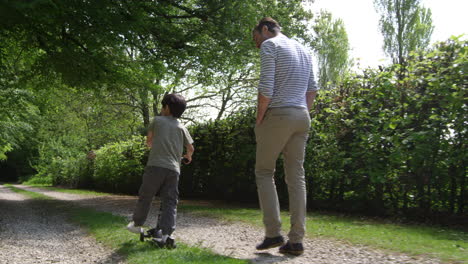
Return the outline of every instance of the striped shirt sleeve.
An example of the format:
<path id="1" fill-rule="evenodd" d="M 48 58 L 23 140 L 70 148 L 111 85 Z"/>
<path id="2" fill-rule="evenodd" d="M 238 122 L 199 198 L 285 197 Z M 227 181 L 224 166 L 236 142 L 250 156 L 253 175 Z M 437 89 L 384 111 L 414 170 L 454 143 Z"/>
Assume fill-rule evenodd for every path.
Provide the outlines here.
<path id="1" fill-rule="evenodd" d="M 319 88 L 315 80 L 314 75 L 313 68 L 311 64 L 310 69 L 310 73 L 308 85 L 307 90 L 307 92 L 310 92 L 319 90 Z"/>
<path id="2" fill-rule="evenodd" d="M 275 81 L 276 52 L 275 51 L 276 48 L 274 42 L 266 41 L 262 43 L 260 50 L 261 68 L 260 79 L 258 89 L 259 93 L 268 98 L 272 98 L 274 89 Z"/>

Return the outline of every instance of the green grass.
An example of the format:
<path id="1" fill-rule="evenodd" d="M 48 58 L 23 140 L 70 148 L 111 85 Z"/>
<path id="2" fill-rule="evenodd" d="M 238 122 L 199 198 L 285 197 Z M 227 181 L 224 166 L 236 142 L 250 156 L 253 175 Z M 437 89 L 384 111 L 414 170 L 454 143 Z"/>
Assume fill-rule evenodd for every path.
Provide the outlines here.
<path id="1" fill-rule="evenodd" d="M 51 176 L 40 176 L 34 175 L 26 181 L 24 182 L 22 182 L 22 184 L 29 185 L 52 185 L 53 180 Z"/>
<path id="2" fill-rule="evenodd" d="M 360 244 L 388 250 L 416 255 L 421 255 L 438 258 L 445 261 L 452 261 L 464 263 L 468 263 L 468 233 L 457 230 L 431 226 L 398 224 L 364 218 L 314 213 L 309 213 L 307 219 L 307 236 L 312 237 L 322 237 L 336 239 L 350 242 L 354 244 Z M 218 207 L 214 208 L 204 205 L 188 205 L 180 204 L 179 209 L 206 216 L 220 218 L 231 221 L 240 221 L 252 224 L 258 226 L 262 226 L 262 218 L 260 210 L 256 209 L 235 208 L 231 207 L 221 208 Z M 288 212 L 282 212 L 283 229 L 287 229 L 290 225 Z"/>
<path id="3" fill-rule="evenodd" d="M 67 189 L 50 186 L 38 185 L 29 185 L 27 186 L 42 188 L 42 189 L 46 189 L 52 191 L 67 193 L 77 194 L 92 195 L 97 196 L 101 196 L 110 195 L 110 193 L 99 192 L 95 191 L 88 190 L 72 189 Z"/>
<path id="4" fill-rule="evenodd" d="M 31 192 L 21 189 L 15 187 L 10 184 L 4 184 L 5 187 L 7 187 L 13 191 L 27 196 L 34 199 L 49 200 L 53 199 L 45 195 L 39 193 Z"/>
<path id="5" fill-rule="evenodd" d="M 138 236 L 130 233 L 124 228 L 127 223 L 125 217 L 116 216 L 109 213 L 95 211 L 91 209 L 72 206 L 68 203 L 51 199 L 44 195 L 19 189 L 9 185 L 4 185 L 16 192 L 24 194 L 35 199 L 46 199 L 55 203 L 52 209 L 54 208 L 62 212 L 66 209 L 65 213 L 69 216 L 70 220 L 78 224 L 87 230 L 100 242 L 114 250 L 126 259 L 127 263 L 143 264 L 156 263 L 179 264 L 187 263 L 190 264 L 206 263 L 235 264 L 245 264 L 250 262 L 247 260 L 241 260 L 215 254 L 209 250 L 192 247 L 179 243 L 177 248 L 172 250 L 157 248 L 149 242 L 141 243 Z"/>
<path id="6" fill-rule="evenodd" d="M 23 184 L 26 186 L 35 187 L 49 190 L 54 191 L 66 193 L 76 194 L 87 195 L 99 196 L 112 195 L 108 193 L 94 191 L 90 190 L 76 189 L 68 189 L 56 187 L 51 186 L 47 184 Z"/>
<path id="7" fill-rule="evenodd" d="M 72 215 L 72 219 L 90 231 L 96 239 L 117 250 L 119 254 L 126 256 L 129 263 L 207 263 L 223 263 L 227 264 L 242 263 L 248 263 L 248 261 L 235 259 L 223 256 L 217 255 L 207 250 L 189 246 L 179 243 L 177 248 L 173 250 L 161 249 L 156 248 L 150 243 L 140 243 L 137 235 L 130 234 L 124 227 L 126 224 L 125 218 L 105 213 L 83 208 L 73 210 Z"/>

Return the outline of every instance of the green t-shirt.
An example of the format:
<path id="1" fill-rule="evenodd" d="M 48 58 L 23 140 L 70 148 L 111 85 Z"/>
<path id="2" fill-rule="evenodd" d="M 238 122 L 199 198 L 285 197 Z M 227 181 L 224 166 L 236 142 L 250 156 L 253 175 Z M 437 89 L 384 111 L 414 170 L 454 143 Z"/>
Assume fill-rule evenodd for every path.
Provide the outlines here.
<path id="1" fill-rule="evenodd" d="M 177 119 L 171 116 L 156 116 L 151 122 L 149 126 L 149 130 L 153 131 L 153 138 L 152 147 L 148 159 L 147 166 L 155 166 L 169 169 L 180 173 L 180 163 L 183 151 L 185 145 L 194 143 L 188 131 L 183 124 L 179 123 Z"/>

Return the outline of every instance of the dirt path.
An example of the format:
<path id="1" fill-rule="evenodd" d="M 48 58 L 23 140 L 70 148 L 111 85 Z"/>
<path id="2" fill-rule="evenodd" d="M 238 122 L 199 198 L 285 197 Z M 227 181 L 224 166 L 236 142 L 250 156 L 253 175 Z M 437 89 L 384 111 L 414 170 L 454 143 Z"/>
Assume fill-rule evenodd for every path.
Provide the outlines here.
<path id="1" fill-rule="evenodd" d="M 297 257 L 286 256 L 278 253 L 276 248 L 261 252 L 255 251 L 255 244 L 259 242 L 263 236 L 262 229 L 239 223 L 227 222 L 180 212 L 177 221 L 177 229 L 175 233 L 176 240 L 192 245 L 208 248 L 219 254 L 244 259 L 249 259 L 253 263 L 279 263 L 290 264 L 321 263 L 339 264 L 348 263 L 390 264 L 401 263 L 424 264 L 442 263 L 438 260 L 419 257 L 414 257 L 402 254 L 387 252 L 356 245 L 318 238 L 307 239 L 303 242 L 306 250 L 304 255 Z M 17 188 L 38 192 L 62 200 L 71 201 L 80 205 L 85 206 L 130 218 L 136 200 L 135 196 L 112 195 L 95 197 L 97 196 L 69 194 L 18 185 Z M 155 213 L 153 209 L 147 223 L 153 225 L 156 221 Z M 154 209 L 159 207 L 156 203 L 151 207 Z"/>
<path id="2" fill-rule="evenodd" d="M 93 238 L 88 236 L 85 231 L 67 222 L 64 216 L 57 210 L 51 213 L 52 208 L 50 202 L 29 199 L 23 195 L 15 193 L 0 184 L 0 263 L 4 264 L 53 263 L 124 263 L 119 256 L 115 254 L 110 250 L 97 243 Z"/>

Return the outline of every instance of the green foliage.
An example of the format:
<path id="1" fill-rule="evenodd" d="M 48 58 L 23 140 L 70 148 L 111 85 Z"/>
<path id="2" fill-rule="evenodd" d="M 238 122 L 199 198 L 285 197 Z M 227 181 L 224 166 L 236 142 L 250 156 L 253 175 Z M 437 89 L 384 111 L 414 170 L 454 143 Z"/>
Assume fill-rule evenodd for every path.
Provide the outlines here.
<path id="1" fill-rule="evenodd" d="M 13 88 L 6 88 L 4 89 L 0 89 L 0 156 L 0 160 L 5 158 L 6 153 L 16 148 L 30 136 L 33 129 L 33 125 L 37 122 L 37 108 L 31 103 L 32 97 L 31 93 L 27 91 Z"/>
<path id="2" fill-rule="evenodd" d="M 144 138 L 140 136 L 135 136 L 129 140 L 108 144 L 95 151 L 86 151 L 77 147 L 83 145 L 78 142 L 72 142 L 72 139 L 68 137 L 63 137 L 61 142 L 50 141 L 42 145 L 39 151 L 39 157 L 34 168 L 39 172 L 24 184 L 45 184 L 65 186 L 70 187 L 91 188 L 111 192 L 135 194 L 138 190 L 141 183 L 141 178 L 148 153 L 144 143 Z"/>
<path id="3" fill-rule="evenodd" d="M 180 182 L 180 191 L 182 196 L 218 199 L 251 201 L 257 197 L 256 190 L 254 169 L 255 159 L 255 138 L 253 130 L 255 121 L 254 113 L 254 109 L 245 109 L 225 119 L 216 121 L 212 121 L 196 126 L 190 127 L 190 132 L 194 140 L 195 152 L 193 161 L 190 165 L 182 167 Z"/>
<path id="4" fill-rule="evenodd" d="M 67 138 L 72 138 L 76 143 L 71 144 L 80 148 L 84 151 L 98 148 L 110 142 L 127 139 L 133 134 L 137 134 L 135 123 L 141 122 L 134 110 L 133 106 L 127 102 L 125 96 L 119 93 L 108 91 L 104 89 L 101 91 L 82 91 L 63 85 L 57 85 L 56 89 L 51 90 L 37 91 L 37 104 L 40 108 L 42 114 L 39 127 L 37 125 L 37 141 L 43 142 L 49 139 L 58 140 L 65 134 Z"/>
<path id="5" fill-rule="evenodd" d="M 316 27 L 323 37 L 323 42 L 314 42 L 306 32 L 307 23 L 313 16 L 303 9 L 300 1 L 170 1 L 119 3 L 111 1 L 89 2 L 44 1 L 18 2 L 0 0 L 0 77 L 0 159 L 23 160 L 11 170 L 31 165 L 39 172 L 33 181 L 75 186 L 93 184 L 102 190 L 135 193 L 138 188 L 147 151 L 141 138 L 127 139 L 139 133 L 141 123 L 146 124 L 150 115 L 150 98 L 155 99 L 152 112 L 157 112 L 160 97 L 165 91 L 184 90 L 180 86 L 198 85 L 199 90 L 185 92 L 204 98 L 213 93 L 232 100 L 233 95 L 221 86 L 249 86 L 249 76 L 256 76 L 254 51 L 250 31 L 261 16 L 271 15 L 282 24 L 284 33 L 303 40 L 306 44 L 337 48 L 333 32 L 338 32 L 341 40 L 345 40 L 341 23 L 332 24 L 328 15 Z M 389 44 L 401 63 L 405 59 L 404 67 L 395 65 L 386 69 L 365 71 L 362 75 L 345 79 L 337 89 L 322 92 L 317 100 L 307 153 L 306 166 L 310 206 L 380 213 L 408 213 L 414 210 L 419 216 L 433 212 L 466 213 L 466 110 L 466 88 L 467 52 L 466 43 L 453 39 L 429 52 L 409 53 L 418 47 L 422 47 L 432 31 L 429 11 L 418 7 L 419 1 L 376 1 L 385 13 L 383 17 Z M 231 200 L 255 200 L 256 190 L 253 170 L 255 161 L 254 110 L 246 109 L 227 118 L 191 127 L 197 149 L 193 165 L 183 167 L 181 182 L 182 195 Z M 96 160 L 88 160 L 85 153 L 98 148 Z M 280 161 L 277 170 L 278 183 L 282 183 L 283 173 Z M 280 196 L 286 196 L 286 185 L 278 184 Z M 399 28 L 393 23 L 399 19 L 409 27 Z M 325 50 L 324 55 L 339 55 Z M 229 74 L 225 82 L 217 80 Z"/>
<path id="6" fill-rule="evenodd" d="M 405 72 L 398 65 L 380 70 L 366 70 L 363 75 L 346 79 L 338 89 L 320 92 L 313 115 L 305 165 L 310 207 L 364 212 L 372 214 L 402 214 L 423 217 L 439 214 L 465 214 L 466 178 L 467 97 L 465 72 L 467 65 L 467 43 L 454 39 L 438 45 L 432 52 L 415 53 L 410 57 Z M 211 122 L 190 128 L 195 140 L 196 152 L 192 165 L 182 168 L 181 193 L 200 197 L 233 200 L 255 200 L 256 191 L 254 178 L 255 140 L 252 127 L 254 122 L 252 110 L 248 110 L 221 122 Z M 286 190 L 281 162 L 279 162 L 276 170 L 277 186 L 281 200 L 286 201 Z"/>
<path id="7" fill-rule="evenodd" d="M 32 136 L 34 126 L 38 120 L 38 109 L 34 102 L 34 95 L 29 84 L 23 81 L 27 78 L 31 78 L 30 67 L 31 61 L 35 56 L 34 52 L 22 50 L 16 46 L 14 41 L 10 41 L 7 36 L 0 34 L 1 41 L 0 44 L 0 160 L 4 160 L 7 158 L 6 153 L 21 148 L 20 145 L 28 138 Z M 21 79 L 19 76 L 25 76 Z"/>
<path id="8" fill-rule="evenodd" d="M 1 146 L 0 147 L 0 161 L 6 160 L 7 158 L 8 157 L 4 154 L 12 150 L 13 149 L 9 143 L 5 143 Z"/>
<path id="9" fill-rule="evenodd" d="M 34 166 L 38 173 L 26 182 L 35 184 L 44 183 L 49 183 L 55 185 L 59 185 L 73 187 L 82 187 L 86 185 L 83 181 L 86 179 L 90 172 L 86 154 L 77 147 L 81 144 L 78 139 L 74 139 L 66 136 L 64 136 L 55 141 L 49 140 L 44 144 L 39 147 L 39 155 Z"/>
<path id="10" fill-rule="evenodd" d="M 22 180 L 22 184 L 33 186 L 49 186 L 53 185 L 53 178 L 49 175 L 43 176 L 45 175 L 40 176 L 36 174 L 29 178 L 23 181 Z"/>
<path id="11" fill-rule="evenodd" d="M 380 28 L 384 38 L 384 44 L 383 49 L 392 59 L 395 64 L 397 63 L 402 65 L 411 52 L 427 48 L 434 28 L 432 24 L 431 10 L 420 6 L 420 0 L 374 0 L 375 7 L 380 14 L 381 12 Z"/>
<path id="12" fill-rule="evenodd" d="M 148 154 L 148 150 L 145 144 L 145 139 L 140 136 L 134 136 L 131 140 L 110 144 L 103 147 L 96 151 L 96 156 L 94 160 L 93 187 L 99 190 L 110 192 L 127 193 L 133 194 L 137 193 L 141 183 L 141 179 Z"/>
<path id="13" fill-rule="evenodd" d="M 19 2 L 0 0 L 0 126 L 0 159 L 8 158 L 6 153 L 14 151 L 33 154 L 21 156 L 23 164 L 31 163 L 38 166 L 36 158 L 46 163 L 50 161 L 36 157 L 39 147 L 49 140 L 58 141 L 63 134 L 86 139 L 84 143 L 73 150 L 84 152 L 98 148 L 110 142 L 127 139 L 132 135 L 141 133 L 148 124 L 150 115 L 158 113 L 158 105 L 164 92 L 178 91 L 191 97 L 195 93 L 202 99 L 189 104 L 203 106 L 200 101 L 212 94 L 223 98 L 223 106 L 230 106 L 229 101 L 246 99 L 244 88 L 249 76 L 243 70 L 245 65 L 259 58 L 254 53 L 251 31 L 258 19 L 266 15 L 273 16 L 281 22 L 286 33 L 308 41 L 305 22 L 311 18 L 310 12 L 304 11 L 301 0 L 272 2 L 267 0 L 253 1 L 139 1 L 133 3 L 109 1 L 90 2 L 82 1 L 39 1 Z M 215 87 L 210 85 L 217 82 L 227 72 L 233 75 L 232 79 Z M 237 95 L 232 95 L 230 87 L 235 87 Z M 23 173 L 15 177 L 27 177 Z M 187 88 L 196 86 L 198 90 Z"/>
<path id="14" fill-rule="evenodd" d="M 441 44 L 431 52 L 414 54 L 408 60 L 407 70 L 403 73 L 404 79 L 399 81 L 402 72 L 398 65 L 381 71 L 366 71 L 363 75 L 348 80 L 338 89 L 318 100 L 316 113 L 312 126 L 311 144 L 312 154 L 306 169 L 309 174 L 311 199 L 318 206 L 333 207 L 377 213 L 413 213 L 419 217 L 423 217 L 435 212 L 456 213 L 465 213 L 466 171 L 467 154 L 459 149 L 466 149 L 466 116 L 466 92 L 465 79 L 467 43 L 453 40 Z"/>
<path id="15" fill-rule="evenodd" d="M 68 86 L 93 87 L 97 84 L 107 83 L 111 85 L 126 80 L 127 62 L 136 62 L 140 65 L 158 65 L 159 71 L 146 81 L 158 79 L 167 72 L 177 72 L 181 65 L 190 65 L 199 72 L 199 77 L 205 84 L 212 72 L 219 72 L 226 60 L 233 61 L 238 65 L 242 64 L 251 52 L 251 29 L 262 16 L 268 15 L 284 21 L 286 31 L 294 35 L 304 35 L 306 27 L 303 21 L 311 17 L 310 13 L 304 10 L 300 0 L 271 2 L 266 0 L 252 2 L 247 0 L 229 1 L 186 0 L 182 1 L 139 1 L 130 3 L 110 1 L 89 2 L 83 1 L 47 1 L 15 2 L 3 0 L 0 3 L 0 14 L 3 19 L 0 23 L 0 33 L 16 36 L 14 40 L 18 47 L 39 51 L 33 66 L 43 75 L 58 74 Z M 137 56 L 129 56 L 127 48 L 133 50 Z"/>
<path id="16" fill-rule="evenodd" d="M 318 56 L 318 82 L 320 87 L 324 89 L 334 87 L 341 82 L 348 72 L 351 64 L 351 61 L 348 53 L 350 48 L 348 38 L 343 21 L 340 19 L 333 20 L 332 14 L 326 11 L 322 10 L 318 18 L 316 18 L 313 26 L 313 30 L 317 35 L 313 43 Z"/>
<path id="17" fill-rule="evenodd" d="M 431 217 L 438 221 L 462 221 L 466 213 L 466 172 L 467 104 L 466 77 L 468 43 L 454 39 L 439 44 L 433 51 L 412 54 L 404 70 L 397 65 L 385 69 L 367 70 L 361 75 L 347 78 L 338 89 L 321 92 L 316 102 L 311 127 L 310 139 L 307 146 L 305 167 L 308 193 L 308 203 L 310 207 L 383 215 L 387 214 L 413 216 L 424 219 Z M 182 167 L 180 182 L 181 196 L 236 201 L 256 201 L 257 196 L 254 171 L 255 157 L 255 139 L 253 128 L 256 110 L 247 108 L 222 120 L 212 121 L 190 127 L 196 150 L 192 164 Z M 93 188 L 113 192 L 136 193 L 140 184 L 147 153 L 143 137 L 135 137 L 131 140 L 108 144 L 96 151 L 95 160 L 85 162 L 85 150 L 79 140 L 70 135 L 59 142 L 44 144 L 40 150 L 42 159 L 38 166 L 39 176 L 50 177 L 55 184 L 77 184 L 90 175 L 84 182 L 90 182 Z M 285 203 L 287 193 L 281 159 L 277 163 L 276 182 L 280 198 Z M 451 218 L 437 218 L 446 214 Z"/>
<path id="18" fill-rule="evenodd" d="M 32 166 L 38 173 L 33 181 L 48 182 L 72 186 L 85 186 L 87 181 L 77 174 L 89 174 L 81 167 L 86 165 L 85 153 L 111 142 L 128 139 L 131 135 L 137 133 L 135 125 L 138 120 L 135 113 L 131 111 L 133 107 L 120 103 L 124 100 L 122 95 L 110 93 L 106 91 L 97 92 L 87 91 L 79 92 L 75 89 L 56 83 L 57 89 L 47 89 L 36 91 L 34 103 L 41 115 L 24 117 L 25 122 L 33 122 L 30 133 L 16 145 L 14 150 L 9 153 L 7 162 L 9 166 L 24 170 L 23 168 Z M 27 171 L 16 176 L 24 180 L 28 180 L 28 175 L 34 173 Z"/>

